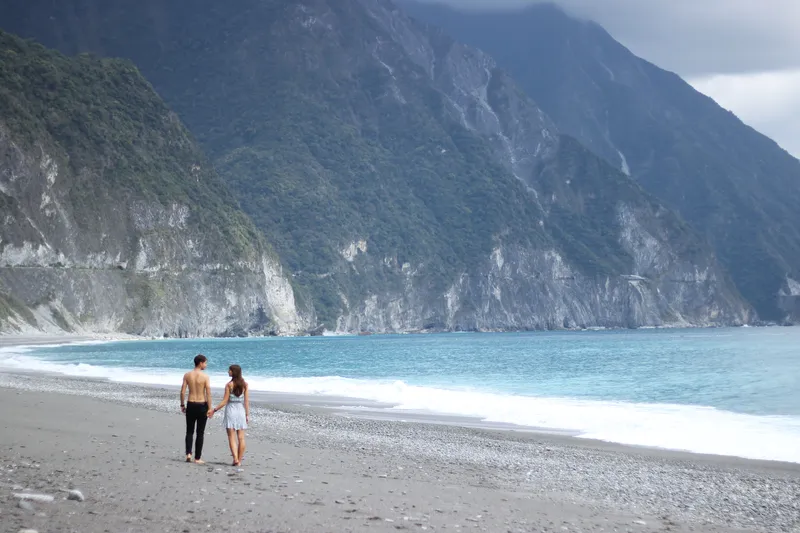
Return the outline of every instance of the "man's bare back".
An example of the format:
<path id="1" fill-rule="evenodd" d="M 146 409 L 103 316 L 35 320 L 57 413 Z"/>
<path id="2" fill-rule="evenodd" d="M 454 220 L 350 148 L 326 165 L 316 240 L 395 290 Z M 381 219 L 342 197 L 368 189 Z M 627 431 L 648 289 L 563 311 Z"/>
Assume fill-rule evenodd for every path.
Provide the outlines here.
<path id="1" fill-rule="evenodd" d="M 181 398 L 188 387 L 188 402 L 199 403 L 207 403 L 211 407 L 210 394 L 210 379 L 208 375 L 198 368 L 184 374 Z"/>

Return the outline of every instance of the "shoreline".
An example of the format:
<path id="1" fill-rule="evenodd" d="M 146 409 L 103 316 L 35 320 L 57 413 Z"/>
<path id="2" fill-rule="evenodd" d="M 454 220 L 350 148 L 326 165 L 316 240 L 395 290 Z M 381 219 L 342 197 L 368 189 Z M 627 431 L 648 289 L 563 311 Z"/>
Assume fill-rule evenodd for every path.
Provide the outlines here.
<path id="1" fill-rule="evenodd" d="M 369 424 L 373 423 L 401 427 L 426 427 L 434 431 L 464 431 L 479 435 L 523 442 L 546 442 L 561 446 L 624 454 L 645 458 L 663 458 L 713 466 L 723 465 L 765 470 L 796 471 L 800 480 L 800 462 L 750 458 L 737 456 L 696 452 L 643 445 L 629 444 L 581 437 L 574 431 L 485 421 L 477 417 L 406 411 L 376 411 L 392 405 L 359 398 L 310 395 L 295 393 L 257 391 L 251 394 L 251 408 L 284 413 L 288 415 L 309 415 Z M 70 376 L 45 372 L 0 370 L 0 390 L 7 388 L 107 400 L 124 405 L 144 406 L 165 412 L 164 404 L 174 403 L 173 411 L 177 409 L 179 386 L 118 382 L 105 378 Z M 215 404 L 221 400 L 224 390 L 220 387 L 212 387 L 212 399 Z M 91 384 L 102 386 L 98 394 L 91 393 Z M 125 392 L 135 393 L 133 398 L 126 397 Z M 32 379 L 34 385 L 24 385 Z"/>
<path id="2" fill-rule="evenodd" d="M 181 463 L 183 427 L 174 391 L 95 380 L 0 373 L 0 400 L 5 405 L 0 416 L 0 463 L 19 486 L 52 493 L 50 478 L 70 477 L 62 481 L 86 492 L 88 507 L 106 520 L 83 515 L 73 502 L 55 502 L 65 513 L 58 522 L 83 531 L 125 530 L 130 531 L 178 531 L 202 529 L 260 531 L 275 518 L 285 531 L 389 531 L 399 524 L 416 531 L 481 527 L 486 531 L 559 531 L 665 531 L 793 531 L 800 523 L 800 465 L 664 451 L 536 433 L 345 417 L 320 407 L 253 403 L 248 456 L 241 470 L 226 466 L 228 452 L 218 417 L 209 422 L 206 434 L 205 468 Z M 53 529 L 20 509 L 3 509 L 0 513 L 18 518 L 20 527 Z M 24 460 L 33 465 L 26 483 L 14 478 Z M 118 523 L 133 517 L 135 508 L 151 518 L 145 523 Z M 259 520 L 243 520 L 234 528 L 227 518 L 248 518 L 252 512 Z M 58 513 L 45 505 L 36 505 L 53 521 Z M 270 505 L 250 504 L 266 497 L 275 498 Z M 0 502 L 10 488 L 0 484 Z"/>
<path id="3" fill-rule="evenodd" d="M 57 346 L 93 342 L 113 342 L 137 340 L 152 340 L 148 338 L 122 334 L 79 334 L 71 335 L 67 334 L 61 335 L 41 334 L 43 335 L 15 334 L 0 334 L 0 348 L 44 346 L 51 345 Z"/>
<path id="4" fill-rule="evenodd" d="M 316 329 L 289 334 L 271 335 L 259 335 L 239 337 L 210 336 L 204 337 L 162 337 L 144 336 L 117 332 L 111 333 L 61 333 L 55 334 L 51 332 L 23 333 L 0 332 L 0 347 L 11 346 L 51 344 L 68 344 L 76 342 L 98 341 L 149 340 L 153 341 L 170 340 L 252 339 L 279 338 L 330 337 L 384 336 L 395 335 L 475 334 L 563 333 L 589 333 L 608 332 L 678 330 L 682 329 L 691 330 L 717 329 L 780 328 L 800 327 L 800 323 L 791 323 L 787 324 L 758 322 L 749 324 L 727 324 L 723 325 L 709 324 L 702 325 L 690 324 L 668 324 L 653 326 L 621 327 L 596 326 L 580 328 L 527 329 L 513 330 L 500 329 L 494 330 L 419 330 L 377 332 L 363 331 L 346 332 Z"/>
<path id="5" fill-rule="evenodd" d="M 713 462 L 747 461 L 755 464 L 800 467 L 800 462 L 704 452 L 583 437 L 579 430 L 562 428 L 529 426 L 512 423 L 488 421 L 478 416 L 430 411 L 405 410 L 397 409 L 397 404 L 381 402 L 367 398 L 259 390 L 252 393 L 253 404 L 265 407 L 273 406 L 284 409 L 313 409 L 324 415 L 360 420 L 391 423 L 454 427 L 485 432 L 498 432 L 542 438 L 557 437 L 565 439 L 565 444 L 595 448 L 610 449 L 627 453 L 649 452 L 664 455 L 672 454 L 676 458 L 688 457 Z M 154 339 L 145 337 L 88 334 L 84 335 L 0 336 L 0 349 L 52 346 L 65 346 L 73 344 L 126 342 L 130 341 L 193 340 L 209 340 L 205 339 Z M 116 381 L 108 377 L 95 377 L 63 374 L 56 371 L 0 368 L 0 376 L 34 377 L 39 376 L 67 381 L 104 383 L 122 388 L 145 389 L 168 391 L 177 396 L 179 385 L 129 381 Z M 221 397 L 222 387 L 212 387 L 215 401 Z"/>

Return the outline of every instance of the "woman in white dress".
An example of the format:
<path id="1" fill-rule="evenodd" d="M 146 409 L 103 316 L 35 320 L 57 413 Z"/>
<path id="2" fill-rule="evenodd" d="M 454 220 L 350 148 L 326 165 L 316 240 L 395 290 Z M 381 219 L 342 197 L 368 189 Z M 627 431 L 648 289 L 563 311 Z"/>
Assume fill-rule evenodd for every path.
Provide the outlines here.
<path id="1" fill-rule="evenodd" d="M 249 396 L 248 385 L 242 377 L 242 368 L 238 365 L 231 365 L 228 372 L 231 380 L 226 386 L 222 402 L 214 409 L 214 413 L 225 407 L 223 424 L 228 435 L 229 444 L 233 459 L 233 466 L 240 466 L 246 449 L 245 436 L 245 431 L 249 422 Z"/>

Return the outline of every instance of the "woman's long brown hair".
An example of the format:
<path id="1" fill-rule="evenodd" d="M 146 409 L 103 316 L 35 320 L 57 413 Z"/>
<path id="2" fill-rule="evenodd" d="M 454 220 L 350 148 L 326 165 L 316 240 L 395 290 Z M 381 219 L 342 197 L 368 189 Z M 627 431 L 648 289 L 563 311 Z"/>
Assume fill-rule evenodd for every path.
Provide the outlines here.
<path id="1" fill-rule="evenodd" d="M 242 395 L 244 391 L 246 384 L 242 376 L 242 370 L 240 366 L 235 364 L 228 367 L 232 375 L 232 381 L 233 385 L 232 390 L 233 394 L 238 397 Z"/>

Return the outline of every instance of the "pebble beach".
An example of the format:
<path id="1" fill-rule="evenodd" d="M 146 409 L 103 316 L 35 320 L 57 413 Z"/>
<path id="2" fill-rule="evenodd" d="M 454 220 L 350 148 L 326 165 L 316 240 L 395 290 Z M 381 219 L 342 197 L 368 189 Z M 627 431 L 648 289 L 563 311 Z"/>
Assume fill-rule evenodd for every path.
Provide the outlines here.
<path id="1" fill-rule="evenodd" d="M 623 446 L 556 435 L 462 427 L 456 425 L 371 419 L 308 405 L 297 399 L 285 404 L 254 402 L 247 455 L 241 468 L 232 467 L 220 418 L 209 421 L 202 466 L 183 462 L 184 421 L 178 410 L 177 391 L 47 375 L 0 373 L 0 519 L 3 531 L 72 532 L 171 532 L 220 531 L 264 532 L 381 531 L 596 532 L 706 531 L 800 531 L 800 464 L 758 461 Z"/>

